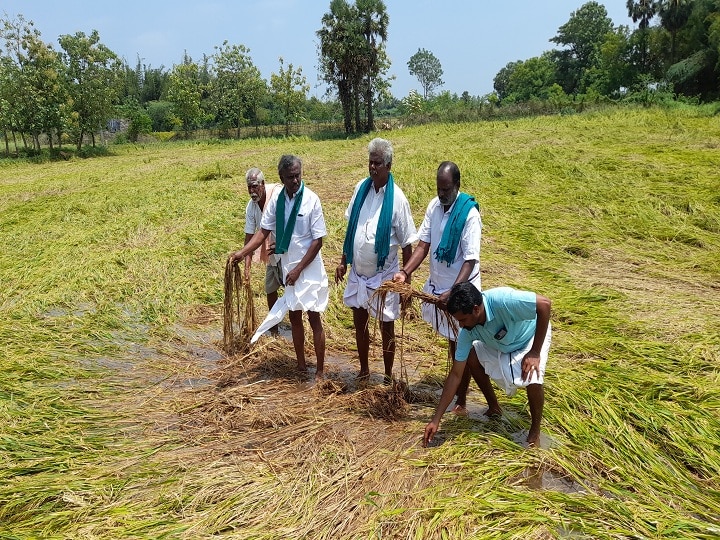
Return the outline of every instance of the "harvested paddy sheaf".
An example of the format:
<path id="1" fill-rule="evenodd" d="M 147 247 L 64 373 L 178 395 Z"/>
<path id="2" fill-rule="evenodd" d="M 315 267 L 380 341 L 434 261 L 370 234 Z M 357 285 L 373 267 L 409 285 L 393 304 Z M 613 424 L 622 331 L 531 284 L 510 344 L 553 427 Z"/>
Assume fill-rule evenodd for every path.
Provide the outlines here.
<path id="1" fill-rule="evenodd" d="M 313 383 L 313 343 L 306 339 L 309 373 L 299 373 L 287 332 L 276 340 L 265 336 L 249 350 L 227 355 L 223 344 L 224 284 L 226 256 L 242 245 L 246 191 L 242 172 L 253 165 L 272 172 L 280 155 L 291 152 L 304 158 L 304 180 L 321 197 L 328 230 L 321 253 L 330 276 L 340 257 L 348 201 L 356 182 L 367 175 L 367 138 L 331 141 L 263 140 L 114 147 L 102 158 L 45 163 L 0 162 L 0 283 L 0 538 L 558 538 L 717 538 L 720 533 L 720 350 L 719 169 L 720 122 L 696 109 L 672 111 L 619 109 L 580 115 L 461 125 L 432 125 L 392 131 L 394 177 L 407 195 L 417 225 L 433 195 L 436 165 L 447 158 L 459 163 L 463 189 L 479 200 L 483 223 L 481 263 L 483 287 L 510 285 L 544 294 L 553 301 L 553 344 L 548 365 L 542 447 L 530 451 L 521 444 L 529 419 L 525 394 L 499 397 L 504 416 L 489 420 L 481 393 L 471 385 L 468 417 L 445 414 L 435 446 L 421 448 L 421 434 L 433 411 L 447 368 L 447 344 L 410 311 L 396 329 L 399 336 L 395 384 L 383 385 L 379 337 L 371 330 L 371 381 L 359 385 L 352 314 L 342 303 L 342 286 L 331 285 L 329 306 L 323 317 L 327 340 L 326 381 Z M 251 280 L 233 288 L 265 313 L 262 267 L 254 266 Z M 414 273 L 412 310 L 419 310 L 419 291 L 427 274 L 427 261 Z M 243 305 L 234 304 L 234 323 L 246 318 Z"/>

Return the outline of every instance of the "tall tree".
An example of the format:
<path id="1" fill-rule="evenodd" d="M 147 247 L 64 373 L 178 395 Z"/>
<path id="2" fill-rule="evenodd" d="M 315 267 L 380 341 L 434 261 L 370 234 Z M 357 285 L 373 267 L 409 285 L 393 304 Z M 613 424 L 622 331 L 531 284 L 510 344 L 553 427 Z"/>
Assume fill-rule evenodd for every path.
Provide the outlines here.
<path id="1" fill-rule="evenodd" d="M 634 23 L 638 23 L 640 38 L 640 47 L 641 67 L 642 73 L 647 73 L 648 43 L 648 29 L 650 25 L 650 21 L 654 18 L 657 13 L 659 4 L 657 0 L 627 0 L 626 5 L 629 15 Z"/>
<path id="2" fill-rule="evenodd" d="M 319 38 L 320 73 L 327 84 L 335 88 L 343 110 L 345 130 L 348 134 L 361 129 L 369 130 L 373 128 L 373 107 L 376 97 L 387 91 L 387 82 L 383 77 L 389 66 L 385 48 L 389 18 L 388 18 L 383 0 L 358 0 L 356 4 L 351 4 L 344 0 L 331 0 L 330 9 L 322 18 L 322 28 L 316 32 Z M 364 109 L 366 122 L 361 121 L 361 113 Z"/>
<path id="3" fill-rule="evenodd" d="M 236 129 L 236 137 L 239 138 L 241 126 L 248 123 L 254 114 L 266 91 L 266 83 L 262 78 L 259 70 L 253 63 L 248 50 L 244 45 L 229 45 L 226 40 L 221 47 L 216 47 L 216 52 L 212 58 L 214 62 L 214 76 L 210 85 L 211 99 L 214 105 L 218 119 L 223 123 L 233 125 Z"/>
<path id="4" fill-rule="evenodd" d="M 112 116 L 119 89 L 119 83 L 122 73 L 122 64 L 117 55 L 100 42 L 99 33 L 94 29 L 88 37 L 81 31 L 73 35 L 62 35 L 59 39 L 68 80 L 68 89 L 71 99 L 74 121 L 74 133 L 78 150 L 80 149 L 85 135 L 90 135 L 93 147 L 95 144 L 95 133 L 102 128 Z"/>
<path id="5" fill-rule="evenodd" d="M 343 110 L 344 125 L 346 133 L 354 133 L 356 125 L 353 121 L 357 107 L 356 90 L 359 85 L 359 67 L 363 46 L 363 41 L 358 28 L 358 17 L 356 7 L 345 0 L 331 0 L 330 9 L 322 18 L 322 28 L 316 32 L 320 40 L 319 47 L 319 53 L 320 59 L 319 70 L 324 80 L 329 86 L 337 88 L 337 95 Z"/>
<path id="6" fill-rule="evenodd" d="M 284 68 L 284 61 L 282 57 L 279 58 L 280 65 L 279 72 L 271 74 L 271 91 L 274 101 L 279 104 L 283 114 L 285 126 L 285 133 L 287 137 L 289 134 L 290 121 L 297 118 L 302 110 L 306 100 L 306 96 L 310 87 L 306 83 L 306 79 L 302 74 L 302 68 L 294 69 L 292 63 L 288 64 L 287 69 Z"/>
<path id="7" fill-rule="evenodd" d="M 384 51 L 385 44 L 388 36 L 389 17 L 383 0 L 356 0 L 356 4 L 360 23 L 360 29 L 365 41 L 365 49 L 364 82 L 363 86 L 366 115 L 365 131 L 368 132 L 374 129 L 373 107 L 375 102 L 375 82 L 383 73 L 386 65 Z"/>
<path id="8" fill-rule="evenodd" d="M 443 71 L 439 60 L 433 53 L 425 49 L 419 48 L 417 52 L 411 56 L 407 64 L 410 74 L 416 77 L 420 83 L 423 89 L 423 96 L 426 100 L 431 96 L 436 88 L 445 84 L 442 80 Z"/>
<path id="9" fill-rule="evenodd" d="M 677 59 L 676 52 L 677 33 L 688 21 L 692 8 L 692 0 L 660 0 L 658 11 L 662 27 L 666 29 L 671 35 L 670 63 L 674 63 Z"/>
<path id="10" fill-rule="evenodd" d="M 582 82 L 586 72 L 597 66 L 600 48 L 606 37 L 613 29 L 612 21 L 608 16 L 606 8 L 597 2 L 591 1 L 583 5 L 577 10 L 572 13 L 568 22 L 559 27 L 557 35 L 549 40 L 566 48 L 555 52 L 554 56 L 557 64 L 558 80 L 566 93 L 571 94 L 584 91 Z"/>
<path id="11" fill-rule="evenodd" d="M 166 93 L 166 99 L 173 103 L 173 111 L 186 136 L 200 123 L 203 113 L 201 106 L 201 91 L 199 67 L 189 57 L 187 61 L 174 66 L 169 75 L 168 85 Z"/>

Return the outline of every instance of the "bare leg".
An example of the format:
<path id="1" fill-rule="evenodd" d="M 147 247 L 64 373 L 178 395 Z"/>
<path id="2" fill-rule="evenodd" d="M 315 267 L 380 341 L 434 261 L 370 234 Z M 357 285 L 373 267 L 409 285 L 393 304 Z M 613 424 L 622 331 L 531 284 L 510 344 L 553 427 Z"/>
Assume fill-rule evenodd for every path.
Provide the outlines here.
<path id="1" fill-rule="evenodd" d="M 544 402 L 544 386 L 540 384 L 531 384 L 526 387 L 531 417 L 531 426 L 528 434 L 527 441 L 531 447 L 539 444 L 540 432 L 540 426 L 542 418 Z"/>
<path id="2" fill-rule="evenodd" d="M 304 326 L 302 318 L 302 311 L 300 310 L 289 311 L 289 317 L 290 319 L 293 343 L 296 355 L 298 369 L 302 371 L 308 370 L 305 359 L 304 344 Z"/>
<path id="3" fill-rule="evenodd" d="M 365 378 L 369 377 L 369 334 L 368 323 L 369 315 L 366 309 L 360 308 L 352 308 L 353 312 L 353 320 L 355 327 L 356 342 L 360 364 L 360 369 L 359 378 Z"/>
<path id="4" fill-rule="evenodd" d="M 270 293 L 268 293 L 266 297 L 267 299 L 268 311 L 270 311 L 278 299 L 278 295 L 277 291 Z M 270 329 L 271 335 L 276 336 L 278 335 L 278 326 L 280 325 L 275 325 Z"/>
<path id="5" fill-rule="evenodd" d="M 316 375 L 316 380 L 321 380 L 324 376 L 325 343 L 325 333 L 322 324 L 321 317 L 319 312 L 309 311 L 308 316 L 313 335 L 313 341 L 317 364 Z"/>
<path id="6" fill-rule="evenodd" d="M 488 416 L 499 416 L 502 412 L 489 376 L 485 372 L 479 361 L 474 347 L 472 346 L 467 362 L 466 370 L 469 370 L 479 387 L 485 398 L 488 405 L 488 409 L 485 414 Z"/>
<path id="7" fill-rule="evenodd" d="M 396 347 L 394 324 L 394 321 L 388 321 L 384 322 L 381 322 L 381 328 L 383 347 L 383 358 L 385 371 L 384 378 L 385 383 L 388 384 L 392 381 L 392 371 Z"/>
<path id="8" fill-rule="evenodd" d="M 467 412 L 466 404 L 467 398 L 467 394 L 471 377 L 470 370 L 466 364 L 460 384 L 456 393 L 456 404 L 452 411 L 458 414 L 463 414 Z M 449 345 L 448 349 L 449 357 L 451 362 L 454 360 L 456 347 L 456 342 L 452 340 L 449 340 Z"/>

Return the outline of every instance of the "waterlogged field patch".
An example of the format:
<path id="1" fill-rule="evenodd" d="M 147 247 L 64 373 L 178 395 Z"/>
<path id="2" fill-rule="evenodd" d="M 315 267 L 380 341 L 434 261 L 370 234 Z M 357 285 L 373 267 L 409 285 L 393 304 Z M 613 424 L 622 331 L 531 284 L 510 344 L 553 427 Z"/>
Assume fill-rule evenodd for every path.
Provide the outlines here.
<path id="1" fill-rule="evenodd" d="M 720 121 L 698 109 L 675 111 L 618 109 L 581 115 L 459 125 L 430 125 L 387 133 L 395 148 L 392 173 L 408 197 L 418 226 L 435 191 L 435 170 L 443 159 L 457 162 L 462 172 L 462 188 L 479 199 L 483 223 L 481 261 L 483 287 L 507 285 L 540 292 L 553 300 L 553 341 L 546 379 L 546 404 L 541 448 L 529 450 L 521 444 L 530 421 L 524 393 L 501 398 L 503 418 L 487 420 L 482 394 L 471 386 L 468 417 L 446 414 L 435 445 L 423 450 L 419 439 L 435 405 L 447 368 L 446 343 L 431 333 L 416 313 L 403 322 L 395 370 L 401 384 L 383 386 L 379 337 L 372 329 L 371 380 L 358 386 L 352 314 L 342 304 L 342 286 L 331 285 L 330 304 L 323 318 L 327 336 L 326 382 L 316 385 L 295 371 L 290 336 L 265 337 L 248 353 L 230 356 L 223 352 L 223 289 L 226 256 L 242 244 L 246 169 L 256 165 L 273 182 L 279 156 L 291 152 L 303 158 L 305 181 L 321 198 L 328 227 L 322 254 L 330 276 L 339 260 L 345 226 L 344 213 L 354 185 L 367 174 L 367 144 L 372 136 L 325 143 L 298 138 L 112 146 L 108 156 L 38 164 L 0 161 L 0 457 L 0 536 L 11 538 L 520 538 L 714 538 L 720 534 L 720 369 L 720 237 L 720 156 L 710 141 L 720 140 Z M 262 268 L 256 268 L 252 280 L 255 307 L 265 315 Z M 425 261 L 412 283 L 419 290 L 428 273 Z M 314 362 L 310 338 L 306 339 L 308 360 Z"/>

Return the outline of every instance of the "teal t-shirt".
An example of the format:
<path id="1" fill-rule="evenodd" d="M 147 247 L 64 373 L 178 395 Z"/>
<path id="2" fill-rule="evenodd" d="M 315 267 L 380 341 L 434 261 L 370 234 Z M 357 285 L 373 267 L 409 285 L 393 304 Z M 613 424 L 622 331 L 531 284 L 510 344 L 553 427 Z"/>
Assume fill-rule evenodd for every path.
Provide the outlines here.
<path id="1" fill-rule="evenodd" d="M 509 353 L 521 349 L 534 337 L 537 319 L 536 302 L 536 296 L 534 292 L 517 290 L 510 287 L 499 287 L 486 290 L 482 292 L 487 319 L 484 325 L 477 325 L 470 330 L 462 328 L 458 335 L 455 358 L 458 362 L 467 360 L 472 346 L 473 341 L 479 340 L 491 347 L 505 353 Z"/>

